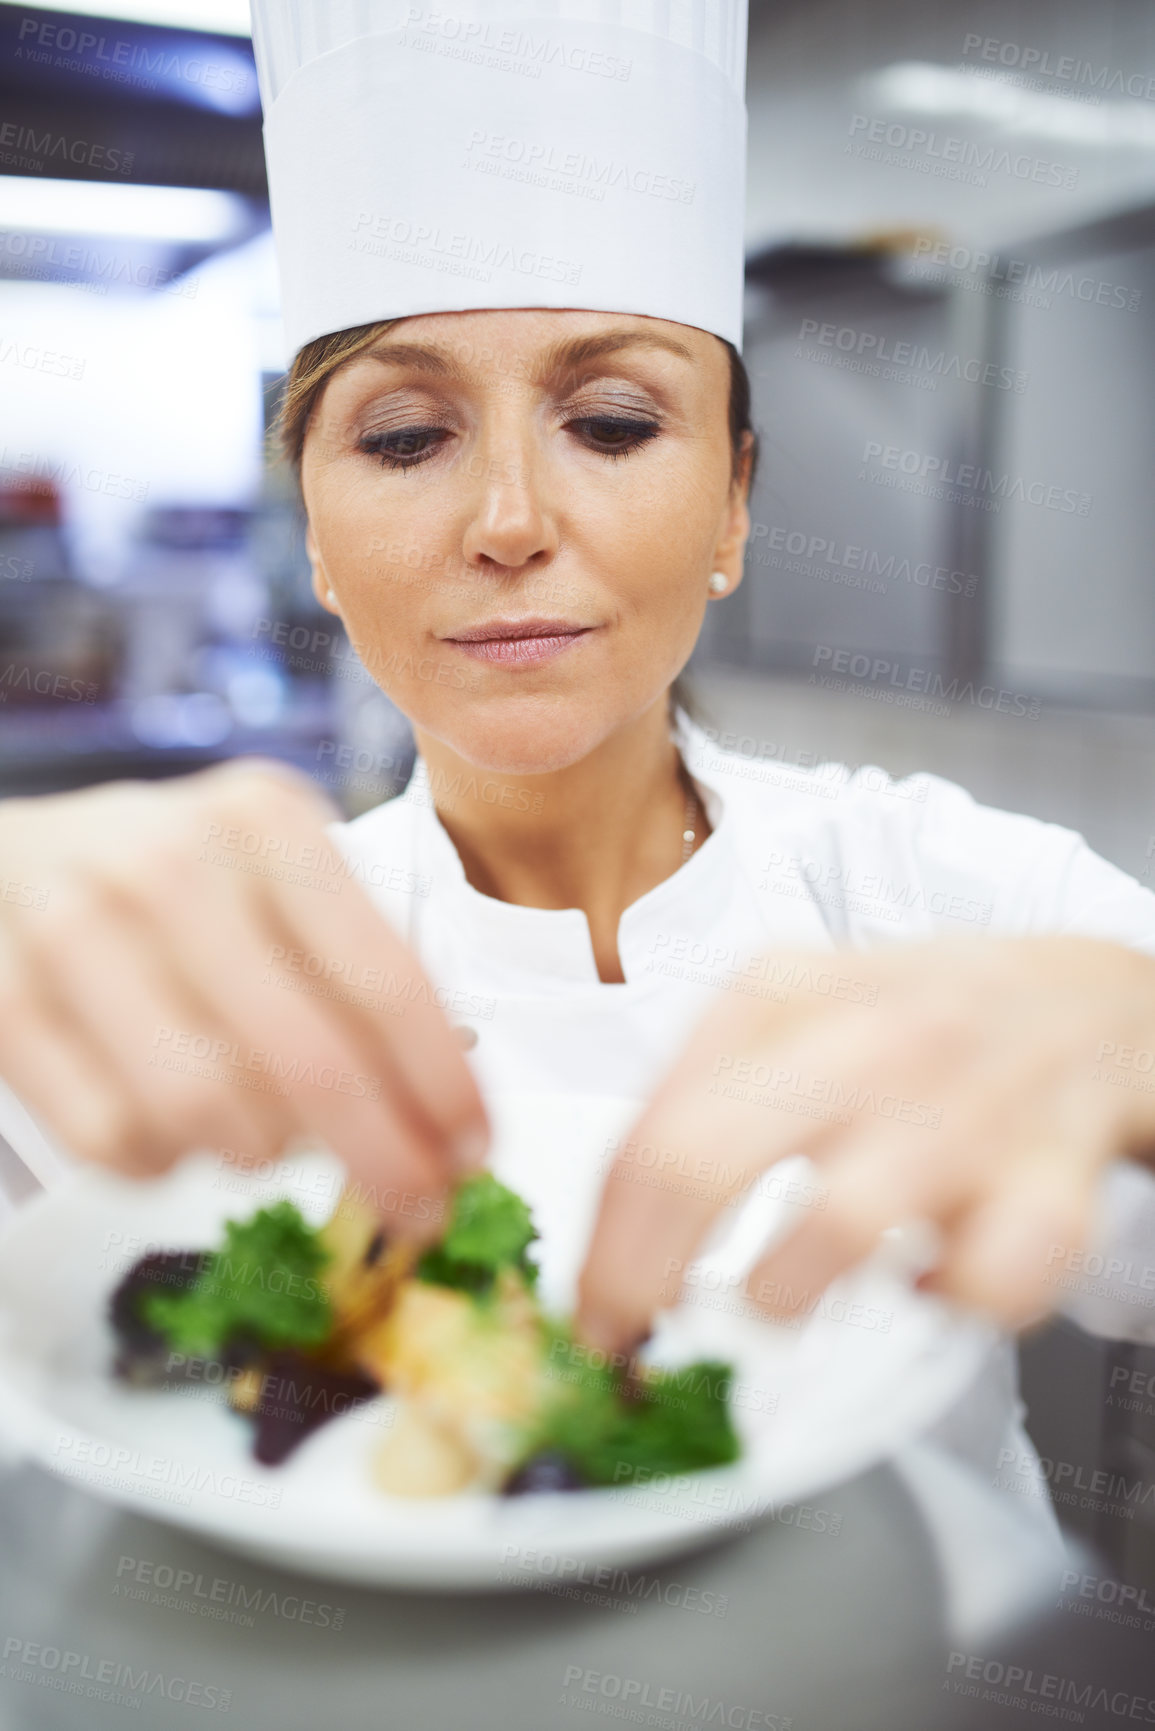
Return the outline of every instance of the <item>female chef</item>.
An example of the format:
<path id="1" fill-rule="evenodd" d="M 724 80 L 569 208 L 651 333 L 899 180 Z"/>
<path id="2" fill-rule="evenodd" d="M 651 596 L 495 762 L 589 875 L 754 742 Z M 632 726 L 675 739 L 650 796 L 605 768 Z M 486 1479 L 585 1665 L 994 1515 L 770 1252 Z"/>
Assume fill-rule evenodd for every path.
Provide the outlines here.
<path id="1" fill-rule="evenodd" d="M 382 1193 L 399 1231 L 424 1232 L 451 1177 L 486 1156 L 485 1093 L 524 1085 L 650 1098 L 608 1185 L 582 1288 L 585 1333 L 605 1346 L 632 1346 L 718 1211 L 770 1163 L 804 1151 L 821 1167 L 825 1202 L 751 1274 L 752 1297 L 773 1311 L 804 1307 L 893 1220 L 925 1215 L 942 1229 L 936 1285 L 1017 1325 L 1051 1305 L 1090 1228 L 1100 1175 L 1114 1163 L 1118 1197 L 1149 1201 L 1152 1180 L 1137 1166 L 1155 1146 L 1155 1095 L 1130 1086 L 1134 1054 L 1155 1050 L 1155 899 L 1062 828 L 981 807 L 947 781 L 777 770 L 715 749 L 670 698 L 704 619 L 741 581 L 755 443 L 741 357 L 745 17 L 732 0 L 687 7 L 459 0 L 453 11 L 394 3 L 346 10 L 319 0 L 255 0 L 274 222 L 291 352 L 283 432 L 301 476 L 316 595 L 344 625 L 368 672 L 412 721 L 420 758 L 405 794 L 343 827 L 315 786 L 276 764 L 244 760 L 183 779 L 8 802 L 0 815 L 0 878 L 37 892 L 0 898 L 0 1074 L 59 1140 L 82 1157 L 144 1176 L 207 1144 L 266 1158 L 298 1130 L 318 1132 Z M 630 1145 L 659 1149 L 667 1185 L 631 1183 Z"/>

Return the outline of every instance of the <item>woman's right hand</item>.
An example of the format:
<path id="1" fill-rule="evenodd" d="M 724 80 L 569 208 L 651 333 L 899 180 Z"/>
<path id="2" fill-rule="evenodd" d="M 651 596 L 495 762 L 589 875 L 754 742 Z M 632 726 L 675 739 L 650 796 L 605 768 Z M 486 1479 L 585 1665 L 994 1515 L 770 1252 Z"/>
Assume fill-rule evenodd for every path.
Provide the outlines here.
<path id="1" fill-rule="evenodd" d="M 484 1156 L 488 1133 L 478 1086 L 415 958 L 358 885 L 325 827 L 338 815 L 311 782 L 280 764 L 249 758 L 162 783 L 121 782 L 77 792 L 0 803 L 0 1075 L 64 1147 L 82 1158 L 137 1176 L 156 1175 L 193 1148 L 217 1148 L 254 1160 L 273 1159 L 296 1133 L 315 1133 L 333 1148 L 401 1232 L 433 1231 L 448 1182 Z"/>

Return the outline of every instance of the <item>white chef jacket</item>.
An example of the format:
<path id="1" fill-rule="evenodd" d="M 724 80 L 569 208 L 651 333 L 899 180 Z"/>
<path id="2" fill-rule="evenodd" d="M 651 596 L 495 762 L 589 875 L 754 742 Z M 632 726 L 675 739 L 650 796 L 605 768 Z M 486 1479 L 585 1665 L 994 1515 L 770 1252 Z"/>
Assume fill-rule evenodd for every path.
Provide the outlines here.
<path id="1" fill-rule="evenodd" d="M 498 901 L 473 889 L 432 801 L 471 792 L 495 802 L 517 796 L 480 771 L 476 789 L 432 786 L 421 759 L 404 794 L 333 831 L 379 908 L 419 956 L 450 1019 L 477 1032 L 469 1057 L 483 1089 L 647 1096 L 671 1064 L 690 1029 L 721 989 L 773 996 L 791 977 L 775 969 L 775 952 L 831 951 L 830 973 L 812 984 L 836 998 L 861 990 L 849 951 L 938 935 L 1075 933 L 1115 940 L 1155 956 L 1155 895 L 1098 855 L 1071 829 L 979 805 L 963 788 L 929 773 L 894 780 L 878 767 L 799 769 L 721 749 L 683 716 L 676 727 L 680 748 L 705 804 L 713 831 L 685 865 L 624 910 L 618 946 L 625 983 L 599 981 L 587 920 L 580 909 L 545 910 Z M 937 1533 L 945 1569 L 955 1555 L 955 1630 L 978 1627 L 1000 1585 L 976 1572 L 980 1528 L 989 1553 L 991 1522 L 961 1492 L 960 1465 L 996 1500 L 1027 1549 L 1055 1542 L 1054 1517 L 1022 1419 L 1014 1346 L 1008 1339 L 993 1351 L 978 1381 L 909 1454 L 909 1484 Z M 1090 1281 L 1077 1272 L 1058 1278 L 1064 1309 L 1095 1330 L 1118 1338 L 1155 1339 L 1155 1294 L 1131 1280 Z M 1120 1268 L 1155 1265 L 1155 1176 L 1119 1162 L 1104 1187 L 1104 1232 Z"/>
<path id="2" fill-rule="evenodd" d="M 624 984 L 599 981 L 587 920 L 581 909 L 545 910 L 495 900 L 472 887 L 434 806 L 427 769 L 420 758 L 404 794 L 332 830 L 355 873 L 383 913 L 419 956 L 451 1021 L 476 1030 L 471 1059 L 483 1089 L 567 1091 L 642 1097 L 650 1093 L 709 1002 L 724 989 L 779 999 L 793 980 L 775 961 L 775 951 L 831 951 L 830 973 L 812 979 L 813 988 L 850 999 L 862 988 L 844 951 L 939 935 L 1076 933 L 1115 940 L 1155 956 L 1155 894 L 1096 854 L 1071 829 L 979 805 L 960 786 L 928 773 L 895 780 L 877 767 L 799 769 L 722 750 L 682 716 L 676 737 L 704 802 L 713 831 L 686 864 L 624 910 L 618 932 Z M 480 798 L 524 797 L 500 778 L 470 773 L 434 792 L 444 803 L 475 779 Z"/>

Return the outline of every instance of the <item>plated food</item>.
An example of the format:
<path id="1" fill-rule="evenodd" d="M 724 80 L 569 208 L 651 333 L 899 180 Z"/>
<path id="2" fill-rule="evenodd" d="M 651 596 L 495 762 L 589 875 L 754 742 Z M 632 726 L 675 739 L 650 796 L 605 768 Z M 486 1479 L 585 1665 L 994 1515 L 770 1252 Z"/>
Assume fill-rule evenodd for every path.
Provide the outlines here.
<path id="1" fill-rule="evenodd" d="M 666 1472 L 634 1467 L 625 1451 L 613 1452 L 612 1426 L 589 1426 L 595 1441 L 609 1430 L 610 1487 L 559 1495 L 502 1496 L 480 1487 L 460 1494 L 390 1495 L 380 1490 L 384 1445 L 419 1401 L 402 1392 L 399 1374 L 383 1396 L 379 1372 L 361 1368 L 371 1386 L 363 1397 L 268 1367 L 247 1417 L 221 1403 L 240 1383 L 239 1353 L 217 1345 L 196 1365 L 195 1351 L 162 1340 L 151 1364 L 143 1319 L 115 1351 L 133 1356 L 125 1375 L 109 1375 L 114 1351 L 108 1320 L 110 1292 L 132 1266 L 154 1253 L 174 1258 L 152 1266 L 142 1284 L 169 1295 L 188 1290 L 201 1262 L 290 1196 L 307 1226 L 303 1246 L 341 1230 L 353 1236 L 356 1196 L 340 1161 L 328 1149 L 301 1144 L 274 1166 L 249 1176 L 213 1149 L 196 1154 L 145 1185 L 91 1167 L 69 1170 L 0 1227 L 0 1453 L 33 1464 L 88 1495 L 197 1535 L 199 1539 L 315 1578 L 411 1591 L 507 1591 L 541 1581 L 536 1562 L 545 1552 L 575 1566 L 641 1567 L 716 1540 L 778 1510 L 822 1502 L 833 1487 L 891 1454 L 964 1395 L 999 1340 L 990 1327 L 915 1290 L 899 1244 L 831 1288 L 830 1300 L 800 1328 L 782 1329 L 740 1315 L 734 1297 L 765 1242 L 797 1215 L 784 1183 L 728 1212 L 723 1231 L 685 1272 L 682 1299 L 657 1316 L 642 1357 L 676 1377 L 668 1407 L 650 1415 L 684 1424 L 700 1403 L 710 1409 L 718 1382 L 697 1367 L 719 1360 L 735 1368 L 724 1409 L 741 1442 L 731 1464 Z M 541 1266 L 531 1286 L 534 1305 L 554 1323 L 571 1315 L 605 1180 L 607 1152 L 629 1133 L 642 1105 L 634 1098 L 572 1094 L 496 1093 L 486 1101 L 494 1131 L 488 1167 L 528 1205 L 541 1236 L 526 1245 L 525 1263 Z M 243 1285 L 255 1305 L 258 1292 L 300 1301 L 307 1316 L 314 1280 L 337 1297 L 337 1262 L 315 1274 L 300 1264 Z M 602 1361 L 586 1357 L 562 1322 L 557 1348 L 545 1347 L 551 1386 L 575 1383 Z M 522 1466 L 550 1475 L 518 1430 L 487 1481 L 501 1490 Z M 253 1458 L 259 1429 L 309 1439 L 269 1467 Z M 648 1373 L 635 1366 L 605 1366 L 598 1373 L 620 1397 Z M 261 1349 L 294 1356 L 301 1349 L 276 1339 Z M 427 1291 L 451 1297 L 465 1290 L 426 1280 Z M 312 1345 L 304 1354 L 315 1373 L 329 1365 Z M 205 1383 L 219 1382 L 225 1394 L 205 1399 Z M 654 1462 L 653 1434 L 640 1438 Z"/>
<path id="2" fill-rule="evenodd" d="M 233 1410 L 252 1423 L 254 1457 L 266 1466 L 280 1464 L 317 1428 L 385 1395 L 394 1399 L 393 1418 L 372 1458 L 375 1483 L 393 1496 L 438 1497 L 472 1489 L 512 1494 L 629 1485 L 659 1473 L 683 1473 L 730 1464 L 741 1452 L 730 1409 L 732 1365 L 708 1358 L 668 1371 L 591 1352 L 538 1300 L 534 1221 L 523 1198 L 487 1171 L 459 1185 L 441 1241 L 423 1252 L 385 1235 L 378 1215 L 347 1191 L 325 1225 L 311 1225 L 289 1199 L 273 1201 L 244 1220 L 227 1222 L 218 1247 L 146 1253 L 113 1292 L 108 1312 L 117 1344 L 114 1372 L 122 1382 L 151 1389 L 215 1381 Z"/>

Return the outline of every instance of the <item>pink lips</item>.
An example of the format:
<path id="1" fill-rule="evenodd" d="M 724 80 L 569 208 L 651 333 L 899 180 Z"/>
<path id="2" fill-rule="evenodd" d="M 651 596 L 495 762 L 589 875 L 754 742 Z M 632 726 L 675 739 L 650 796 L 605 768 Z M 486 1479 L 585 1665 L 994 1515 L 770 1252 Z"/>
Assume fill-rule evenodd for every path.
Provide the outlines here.
<path id="1" fill-rule="evenodd" d="M 575 625 L 567 621 L 544 619 L 523 619 L 519 620 L 495 620 L 454 633 L 446 639 L 472 658 L 504 666 L 524 666 L 537 665 L 557 657 L 590 631 L 590 627 Z"/>

